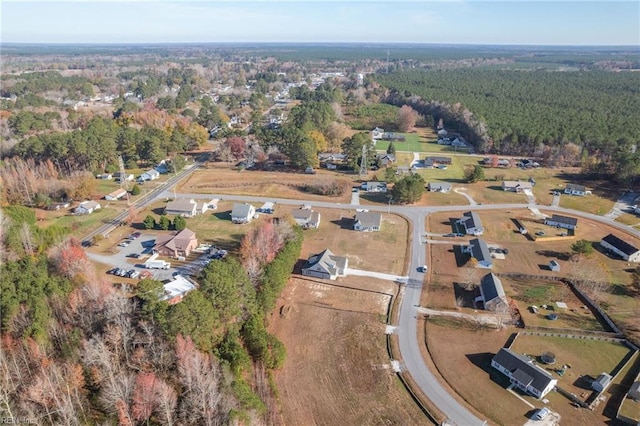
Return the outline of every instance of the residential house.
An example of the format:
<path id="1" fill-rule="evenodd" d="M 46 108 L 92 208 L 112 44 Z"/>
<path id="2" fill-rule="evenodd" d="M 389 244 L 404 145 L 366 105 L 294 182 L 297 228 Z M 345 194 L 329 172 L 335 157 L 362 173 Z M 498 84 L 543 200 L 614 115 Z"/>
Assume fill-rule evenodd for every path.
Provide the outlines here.
<path id="1" fill-rule="evenodd" d="M 346 257 L 334 255 L 329 249 L 325 249 L 324 251 L 310 256 L 305 264 L 302 268 L 302 275 L 325 279 L 335 280 L 339 277 L 345 277 L 348 266 L 348 260 Z"/>
<path id="2" fill-rule="evenodd" d="M 196 289 L 198 284 L 188 278 L 181 275 L 175 275 L 172 279 L 164 282 L 163 286 L 164 294 L 161 299 L 167 301 L 168 304 L 175 304 L 180 302 L 187 293 Z"/>
<path id="3" fill-rule="evenodd" d="M 463 137 L 459 136 L 457 137 L 451 141 L 450 145 L 454 147 L 467 147 L 467 142 Z"/>
<path id="4" fill-rule="evenodd" d="M 151 169 L 141 174 L 140 178 L 139 179 L 143 181 L 149 181 L 158 179 L 160 176 L 160 172 L 154 169 Z"/>
<path id="5" fill-rule="evenodd" d="M 383 136 L 385 133 L 384 129 L 377 127 L 373 129 L 371 133 L 372 137 L 372 140 L 379 140 L 383 138 Z"/>
<path id="6" fill-rule="evenodd" d="M 443 182 L 430 182 L 428 185 L 428 191 L 433 192 L 437 192 L 448 193 L 450 192 L 452 188 L 452 184 Z"/>
<path id="7" fill-rule="evenodd" d="M 387 191 L 387 183 L 385 182 L 373 181 L 366 181 L 368 182 L 364 182 L 361 184 L 361 188 L 363 191 L 370 192 L 377 192 L 386 193 Z"/>
<path id="8" fill-rule="evenodd" d="M 74 209 L 74 213 L 77 214 L 90 214 L 97 210 L 101 208 L 101 206 L 98 202 L 94 201 L 83 201 Z"/>
<path id="9" fill-rule="evenodd" d="M 176 258 L 180 256 L 187 257 L 194 249 L 198 247 L 198 242 L 195 233 L 187 228 L 186 228 L 179 232 L 169 235 L 165 235 L 157 238 L 154 245 L 153 250 L 160 255 L 172 257 Z"/>
<path id="10" fill-rule="evenodd" d="M 193 199 L 188 199 L 180 198 L 175 200 L 169 201 L 166 206 L 164 212 L 165 215 L 173 215 L 185 217 L 194 217 L 197 213 L 197 202 Z"/>
<path id="11" fill-rule="evenodd" d="M 320 164 L 321 163 L 330 162 L 342 162 L 346 159 L 346 155 L 342 153 L 322 153 L 318 154 L 318 156 Z"/>
<path id="12" fill-rule="evenodd" d="M 134 175 L 132 174 L 124 173 L 120 172 L 117 172 L 113 173 L 113 178 L 115 181 L 120 183 L 125 182 L 133 181 L 134 179 Z"/>
<path id="13" fill-rule="evenodd" d="M 232 222 L 238 224 L 242 224 L 249 223 L 255 217 L 256 213 L 255 207 L 253 205 L 246 203 L 235 203 L 232 210 L 231 215 Z"/>
<path id="14" fill-rule="evenodd" d="M 470 254 L 473 259 L 475 259 L 476 267 L 487 269 L 491 269 L 493 265 L 493 259 L 487 245 L 485 241 L 481 239 L 474 239 L 470 241 L 468 246 L 463 246 L 462 251 Z"/>
<path id="15" fill-rule="evenodd" d="M 566 194 L 580 196 L 585 196 L 587 192 L 586 188 L 584 186 L 575 184 L 567 184 L 564 190 L 565 195 Z"/>
<path id="16" fill-rule="evenodd" d="M 440 136 L 444 137 L 448 135 L 448 131 L 443 128 L 437 130 L 437 134 L 440 138 Z"/>
<path id="17" fill-rule="evenodd" d="M 575 230 L 577 227 L 578 218 L 570 217 L 554 214 L 553 214 L 551 218 L 546 218 L 544 222 L 547 225 L 571 230 Z"/>
<path id="18" fill-rule="evenodd" d="M 321 216 L 319 212 L 314 211 L 310 209 L 302 208 L 291 210 L 292 217 L 297 224 L 305 229 L 313 228 L 316 229 L 320 226 L 320 220 Z"/>
<path id="19" fill-rule="evenodd" d="M 510 382 L 523 391 L 541 399 L 557 385 L 557 380 L 549 373 L 544 369 L 535 364 L 531 359 L 526 356 L 518 354 L 507 348 L 501 348 L 499 352 L 494 356 L 491 362 L 491 366 L 499 371 L 510 379 Z"/>
<path id="20" fill-rule="evenodd" d="M 478 236 L 483 234 L 484 230 L 481 219 L 477 213 L 471 211 L 463 213 L 463 218 L 458 219 L 457 224 L 463 227 L 464 231 L 467 235 L 471 235 Z"/>
<path id="21" fill-rule="evenodd" d="M 504 191 L 508 191 L 512 192 L 521 193 L 532 190 L 532 185 L 530 182 L 512 181 L 502 181 L 502 188 Z"/>
<path id="22" fill-rule="evenodd" d="M 500 279 L 494 273 L 489 273 L 482 278 L 479 288 L 481 294 L 476 298 L 476 302 L 482 302 L 485 310 L 497 313 L 509 313 L 509 305 Z"/>
<path id="23" fill-rule="evenodd" d="M 127 195 L 127 191 L 123 188 L 120 188 L 104 196 L 105 200 L 111 201 L 118 200 L 121 198 L 125 197 Z"/>
<path id="24" fill-rule="evenodd" d="M 406 139 L 404 135 L 391 132 L 385 132 L 382 136 L 382 140 L 388 141 L 399 142 L 404 142 Z"/>
<path id="25" fill-rule="evenodd" d="M 430 168 L 431 167 L 437 167 L 442 165 L 446 166 L 452 164 L 452 160 L 450 157 L 434 156 L 429 156 L 431 157 L 426 157 L 424 163 L 424 167 Z"/>
<path id="26" fill-rule="evenodd" d="M 96 175 L 97 180 L 98 179 L 107 180 L 111 180 L 113 179 L 113 175 L 109 173 L 103 173 L 105 174 L 100 174 Z"/>
<path id="27" fill-rule="evenodd" d="M 591 389 L 595 390 L 597 392 L 602 392 L 611 384 L 612 380 L 612 376 L 608 374 L 603 372 L 593 381 L 591 385 Z"/>
<path id="28" fill-rule="evenodd" d="M 625 241 L 612 234 L 609 234 L 601 240 L 600 244 L 603 248 L 620 256 L 624 260 L 630 262 L 640 262 L 640 249 Z"/>
<path id="29" fill-rule="evenodd" d="M 389 154 L 385 153 L 383 154 L 379 154 L 378 153 L 377 158 L 379 162 L 382 167 L 388 167 L 393 164 L 396 160 L 396 156 L 392 154 Z"/>
<path id="30" fill-rule="evenodd" d="M 381 219 L 382 215 L 378 212 L 357 212 L 354 218 L 354 222 L 353 229 L 357 231 L 379 231 L 381 227 Z"/>
<path id="31" fill-rule="evenodd" d="M 551 260 L 548 265 L 550 270 L 554 272 L 559 272 L 561 268 L 560 269 L 560 264 L 555 260 Z"/>

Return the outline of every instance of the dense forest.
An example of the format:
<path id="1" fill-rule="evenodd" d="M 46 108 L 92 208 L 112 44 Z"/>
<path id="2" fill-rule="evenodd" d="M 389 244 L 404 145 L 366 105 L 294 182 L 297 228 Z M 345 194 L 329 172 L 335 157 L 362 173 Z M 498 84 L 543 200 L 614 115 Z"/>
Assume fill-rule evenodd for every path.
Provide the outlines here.
<path id="1" fill-rule="evenodd" d="M 164 301 L 162 282 L 144 279 L 133 288 L 113 285 L 97 273 L 77 240 L 65 237 L 65 231 L 45 232 L 37 228 L 34 211 L 15 206 L 0 212 L 1 230 L 8 232 L 0 248 L 0 302 L 2 341 L 0 356 L 0 411 L 11 418 L 38 419 L 38 424 L 120 424 L 125 425 L 148 424 L 220 425 L 239 421 L 245 423 L 273 423 L 275 390 L 270 381 L 270 371 L 283 365 L 285 350 L 281 342 L 266 331 L 266 321 L 300 254 L 302 231 L 285 221 L 275 224 L 266 220 L 244 237 L 238 257 L 212 262 L 196 278 L 200 288 L 188 294 L 180 303 L 171 305 Z"/>
<path id="2" fill-rule="evenodd" d="M 579 147 L 574 159 L 578 163 L 603 173 L 624 171 L 619 178 L 625 179 L 637 172 L 640 162 L 635 148 L 640 141 L 640 123 L 637 119 L 637 113 L 640 109 L 640 74 L 591 71 L 586 72 L 506 71 L 467 68 L 455 70 L 410 71 L 377 76 L 378 80 L 391 90 L 386 101 L 398 105 L 408 103 L 421 113 L 444 118 L 445 126 L 460 131 L 472 141 L 481 152 L 520 155 L 559 155 L 559 151 L 552 151 L 569 144 Z"/>

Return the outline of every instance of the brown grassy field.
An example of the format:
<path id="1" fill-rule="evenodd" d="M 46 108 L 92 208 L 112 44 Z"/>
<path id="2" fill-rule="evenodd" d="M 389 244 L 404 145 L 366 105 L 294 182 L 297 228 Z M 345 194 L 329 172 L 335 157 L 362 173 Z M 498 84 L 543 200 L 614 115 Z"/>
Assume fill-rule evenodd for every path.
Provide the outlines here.
<path id="1" fill-rule="evenodd" d="M 342 287 L 344 285 L 351 286 L 351 277 L 337 286 L 330 282 L 292 278 L 282 296 L 278 313 L 271 318 L 270 328 L 287 347 L 287 356 L 283 369 L 276 373 L 275 379 L 279 394 L 280 411 L 279 423 L 285 425 L 334 425 L 338 424 L 387 425 L 429 424 L 389 368 L 389 359 L 386 350 L 383 318 L 390 298 L 377 292 L 393 293 L 392 284 L 369 279 L 360 282 L 356 287 L 367 287 L 374 292 Z"/>
<path id="2" fill-rule="evenodd" d="M 192 174 L 189 178 L 178 185 L 177 191 L 185 193 L 195 192 L 200 193 L 214 193 L 238 195 L 250 195 L 266 197 L 328 201 L 339 203 L 350 203 L 351 193 L 349 189 L 341 197 L 333 197 L 317 195 L 305 192 L 301 189 L 304 185 L 311 184 L 328 183 L 336 181 L 345 182 L 350 186 L 360 186 L 355 180 L 359 176 L 326 170 L 317 170 L 317 174 L 308 174 L 279 171 L 254 171 L 248 170 L 240 171 L 231 169 L 227 166 L 217 163 L 204 170 L 199 170 Z"/>
<path id="3" fill-rule="evenodd" d="M 457 391 L 459 395 L 495 423 L 508 425 L 525 423 L 531 408 L 505 389 L 509 382 L 505 377 L 490 367 L 491 359 L 508 338 L 510 331 L 505 330 L 501 331 L 489 330 L 446 319 L 438 318 L 427 321 L 426 338 L 430 353 L 444 379 Z M 613 368 L 615 360 L 620 361 L 627 351 L 619 345 L 604 342 L 588 341 L 589 346 L 581 349 L 590 351 L 591 355 L 580 361 L 581 348 L 568 339 L 563 339 L 569 343 L 562 342 L 556 347 L 544 341 L 537 341 L 538 337 L 528 336 L 533 345 L 528 351 L 515 347 L 519 352 L 538 353 L 542 345 L 547 350 L 555 351 L 557 356 L 569 360 L 577 359 L 570 372 L 576 374 L 600 374 L 602 368 Z M 549 401 L 548 406 L 562 415 L 562 424 L 602 424 L 608 419 L 602 415 L 604 403 L 594 411 L 574 409 L 566 398 L 555 392 L 550 392 L 546 397 Z M 537 407 L 541 404 L 537 399 L 524 396 L 527 401 Z M 520 344 L 521 335 L 516 342 L 516 346 Z M 440 343 L 446 341 L 446 346 Z M 599 371 L 594 373 L 590 369 Z"/>
<path id="4" fill-rule="evenodd" d="M 353 218 L 356 212 L 352 210 L 322 209 L 317 209 L 321 214 L 321 224 L 318 230 L 305 230 L 305 241 L 302 252 L 301 257 L 306 259 L 310 253 L 316 253 L 328 248 L 337 255 L 348 256 L 350 268 L 367 270 L 392 274 L 403 274 L 404 262 L 407 243 L 408 222 L 400 216 L 383 214 L 383 221 L 381 231 L 377 232 L 360 232 L 352 230 Z"/>
<path id="5" fill-rule="evenodd" d="M 619 343 L 604 341 L 529 335 L 520 335 L 513 344 L 512 350 L 534 357 L 540 356 L 543 352 L 550 351 L 556 355 L 556 364 L 545 368 L 551 372 L 566 364 L 571 366 L 562 377 L 554 374 L 559 386 L 579 396 L 590 393 L 589 387 L 590 383 L 585 383 L 579 379 L 585 376 L 589 376 L 594 379 L 602 372 L 612 373 L 615 368 L 630 352 L 629 348 Z"/>

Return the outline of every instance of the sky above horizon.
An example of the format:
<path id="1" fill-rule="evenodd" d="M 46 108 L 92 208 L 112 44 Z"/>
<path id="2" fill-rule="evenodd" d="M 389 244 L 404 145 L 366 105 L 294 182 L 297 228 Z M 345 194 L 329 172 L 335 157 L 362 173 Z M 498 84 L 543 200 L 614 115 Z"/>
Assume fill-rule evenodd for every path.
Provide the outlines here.
<path id="1" fill-rule="evenodd" d="M 343 1 L 336 0 L 240 1 L 217 0 L 205 1 L 151 0 L 101 2 L 91 0 L 55 1 L 1 0 L 1 42 L 42 43 L 175 43 L 198 42 L 311 42 L 432 43 L 559 45 L 640 45 L 640 2 L 623 0 L 591 1 L 512 0 L 508 1 L 477 0 Z"/>

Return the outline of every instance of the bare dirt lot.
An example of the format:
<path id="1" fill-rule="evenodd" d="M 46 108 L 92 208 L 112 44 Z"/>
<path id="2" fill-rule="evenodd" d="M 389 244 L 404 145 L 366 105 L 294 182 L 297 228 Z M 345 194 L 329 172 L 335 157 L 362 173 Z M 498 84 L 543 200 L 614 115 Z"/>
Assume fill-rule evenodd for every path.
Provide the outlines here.
<path id="1" fill-rule="evenodd" d="M 384 318 L 391 295 L 395 293 L 394 284 L 373 279 L 349 278 L 339 284 L 353 287 L 336 286 L 333 282 L 296 277 L 291 279 L 282 296 L 279 308 L 272 317 L 270 328 L 287 347 L 287 356 L 283 369 L 275 375 L 281 408 L 280 423 L 286 425 L 381 425 L 410 425 L 429 424 L 391 371 L 386 346 Z M 358 290 L 366 287 L 370 291 Z"/>

